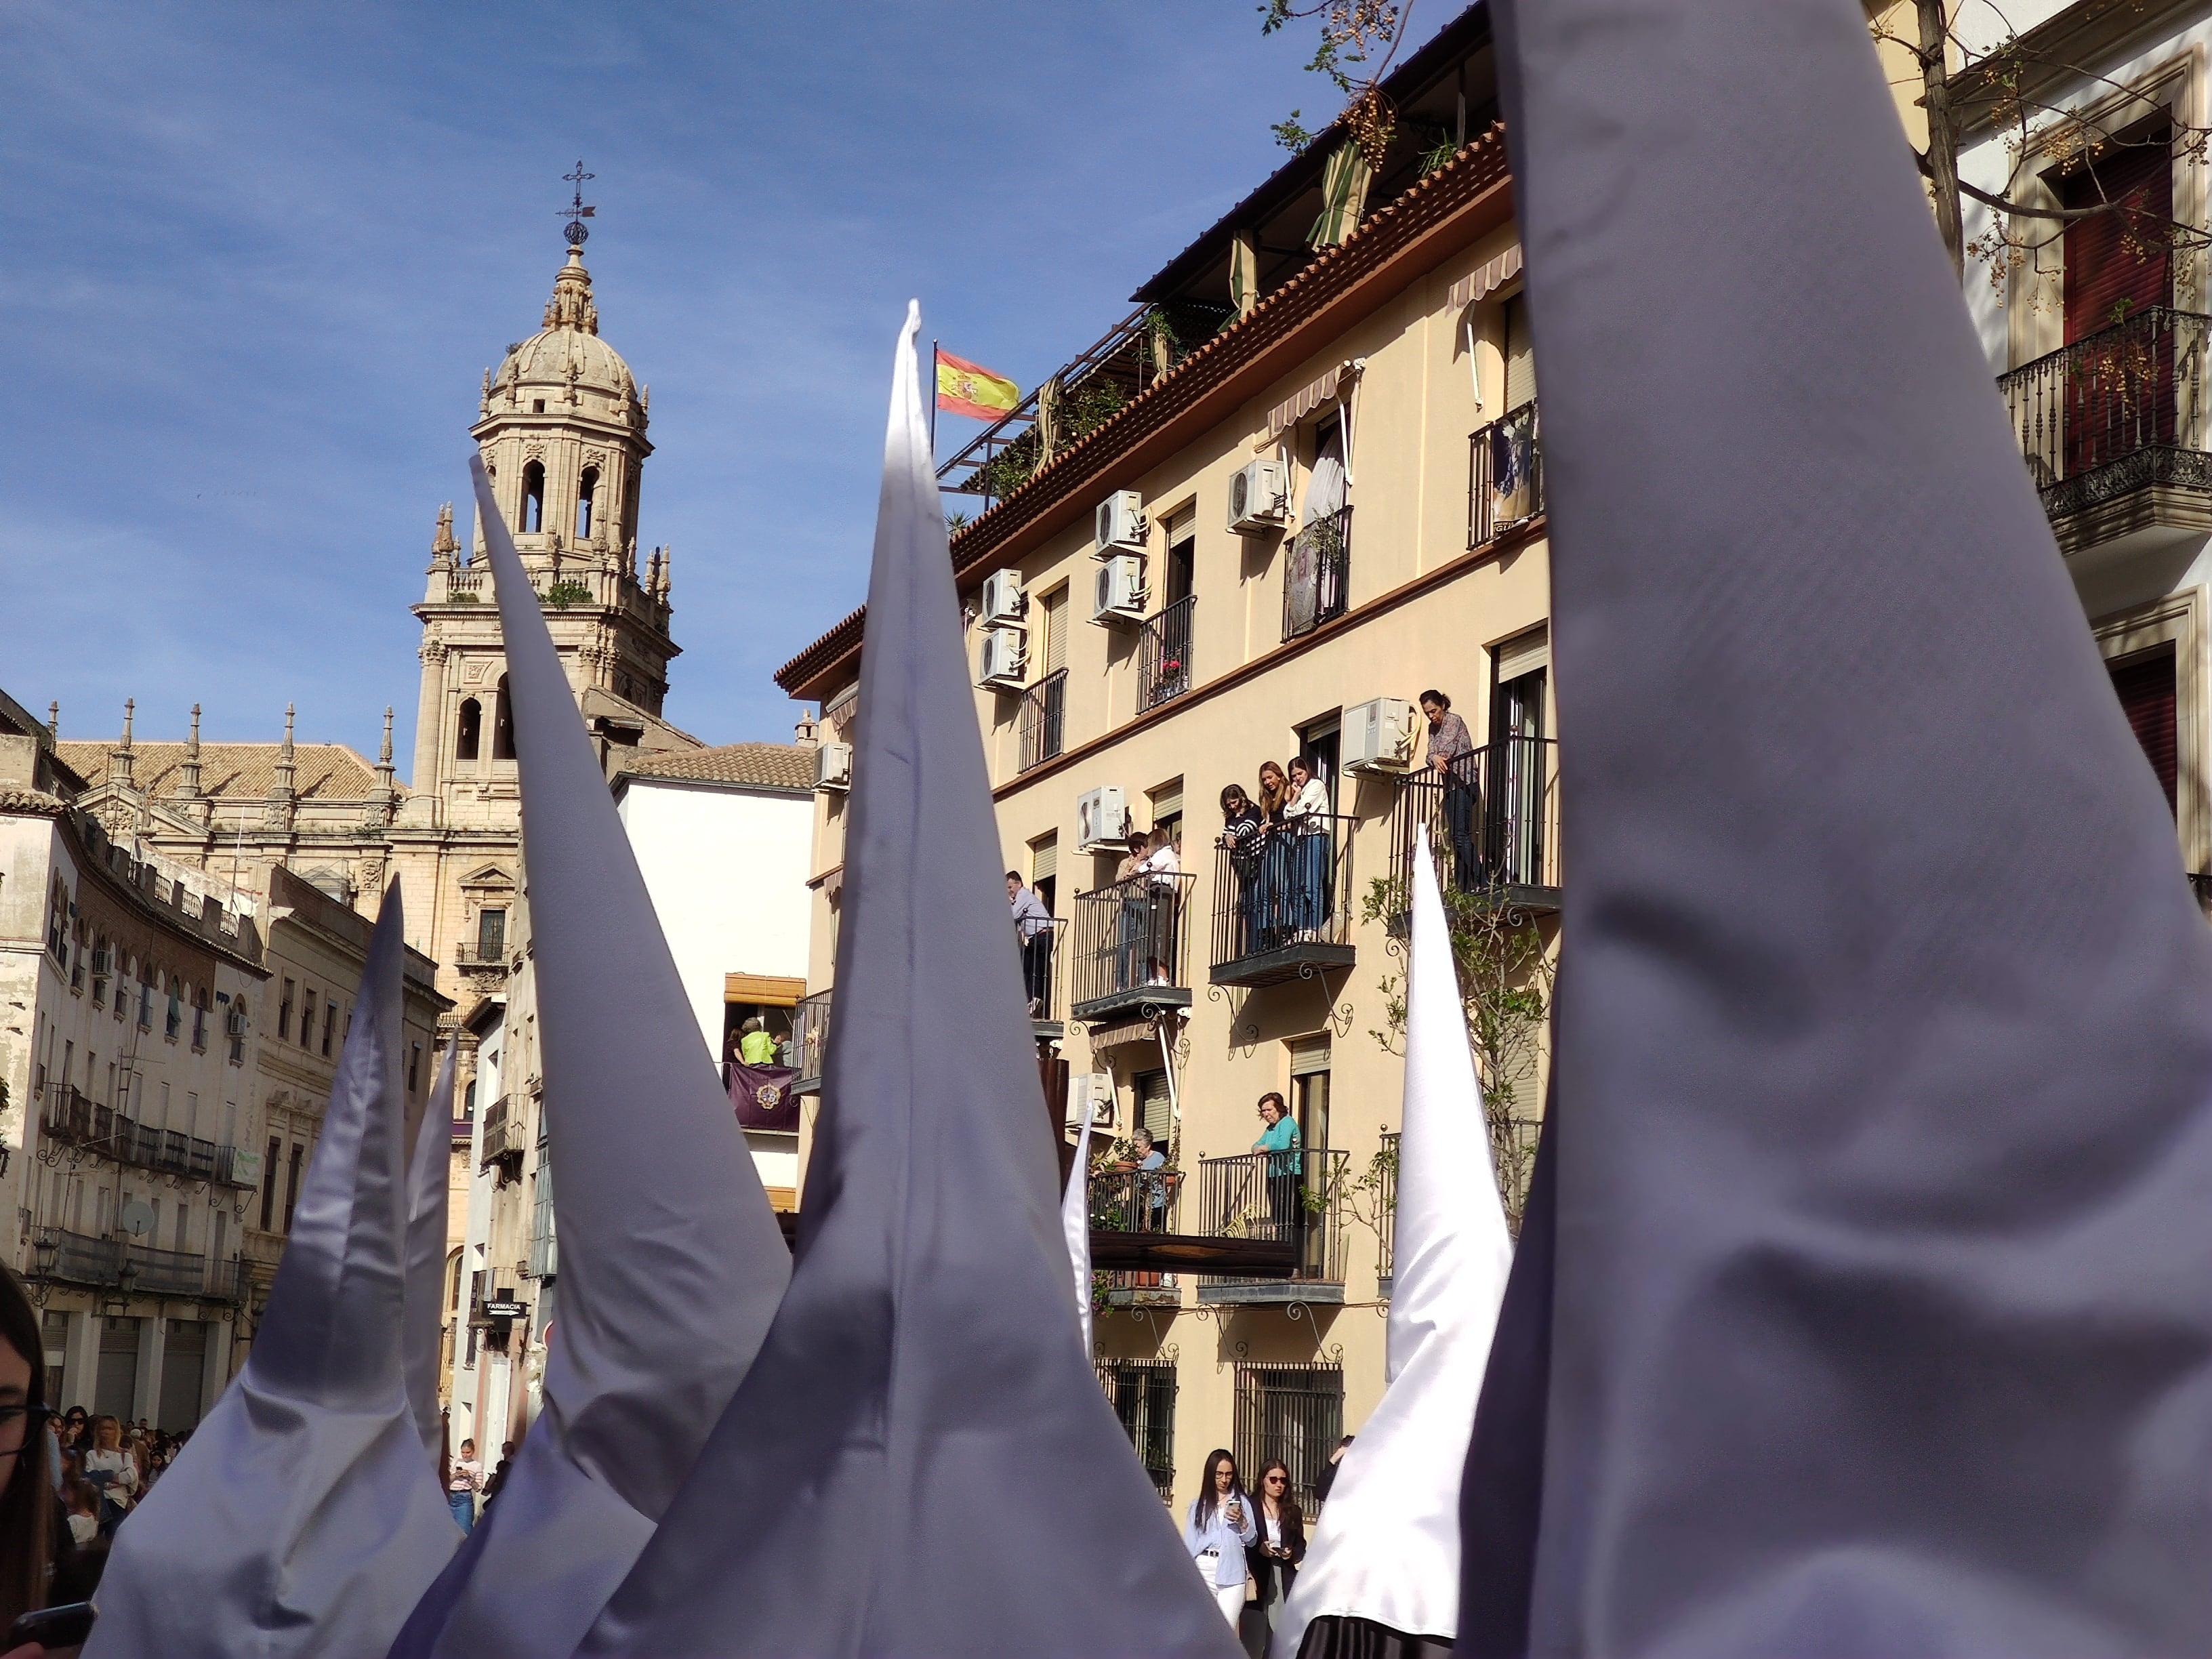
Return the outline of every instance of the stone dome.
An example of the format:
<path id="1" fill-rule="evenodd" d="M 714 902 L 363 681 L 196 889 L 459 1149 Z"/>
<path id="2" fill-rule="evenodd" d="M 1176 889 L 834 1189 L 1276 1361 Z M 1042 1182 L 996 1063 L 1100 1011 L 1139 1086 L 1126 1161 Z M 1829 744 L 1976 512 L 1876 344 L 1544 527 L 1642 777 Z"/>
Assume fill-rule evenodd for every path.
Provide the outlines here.
<path id="1" fill-rule="evenodd" d="M 574 401 L 627 411 L 636 404 L 639 387 L 622 356 L 599 337 L 589 274 L 582 262 L 580 249 L 571 247 L 544 313 L 544 331 L 514 346 L 485 387 L 486 405 L 501 398 L 517 402 L 526 396 L 550 392 L 564 403 Z M 575 400 L 568 397 L 572 386 L 579 395 Z"/>

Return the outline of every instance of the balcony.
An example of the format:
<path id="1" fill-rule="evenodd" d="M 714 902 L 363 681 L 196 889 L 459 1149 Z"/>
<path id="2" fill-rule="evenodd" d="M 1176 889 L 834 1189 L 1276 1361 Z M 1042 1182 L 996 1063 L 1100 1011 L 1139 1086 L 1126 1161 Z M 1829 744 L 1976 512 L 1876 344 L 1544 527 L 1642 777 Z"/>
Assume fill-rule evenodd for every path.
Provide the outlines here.
<path id="1" fill-rule="evenodd" d="M 1064 1035 L 1066 1015 L 1067 976 L 1064 962 L 1064 943 L 1070 927 L 1066 919 L 1054 918 L 1049 927 L 1019 944 L 1024 994 L 1027 998 L 1033 1036 L 1040 1040 L 1056 1040 Z"/>
<path id="2" fill-rule="evenodd" d="M 2154 306 L 1998 378 L 2008 416 L 2063 554 L 2069 556 L 2122 537 L 2162 531 L 2172 535 L 2212 530 L 2212 459 L 2203 395 L 2208 316 Z"/>
<path id="3" fill-rule="evenodd" d="M 1138 708 L 1141 714 L 1186 693 L 1191 688 L 1192 629 L 1195 595 L 1175 602 L 1142 624 L 1139 633 L 1138 653 L 1139 676 Z"/>
<path id="4" fill-rule="evenodd" d="M 1091 1175 L 1088 1186 L 1090 1224 L 1094 1238 L 1101 1233 L 1115 1235 L 1117 1245 L 1141 1249 L 1146 1244 L 1161 1243 L 1179 1234 L 1183 1176 L 1180 1171 L 1164 1168 L 1159 1170 L 1106 1170 Z M 1104 1299 L 1109 1307 L 1174 1307 L 1179 1305 L 1181 1291 L 1176 1273 L 1146 1267 L 1103 1270 Z"/>
<path id="5" fill-rule="evenodd" d="M 1019 770 L 1024 773 L 1056 757 L 1063 751 L 1064 717 L 1067 671 L 1062 668 L 1049 674 L 1024 692 L 1019 706 Z"/>
<path id="6" fill-rule="evenodd" d="M 1335 513 L 1310 520 L 1288 542 L 1284 583 L 1283 641 L 1287 643 L 1343 615 L 1346 607 L 1352 509 L 1347 505 Z"/>
<path id="7" fill-rule="evenodd" d="M 1545 504 L 1537 403 L 1533 399 L 1474 432 L 1471 437 L 1468 548 L 1478 548 L 1544 513 Z"/>
<path id="8" fill-rule="evenodd" d="M 1255 849 L 1215 846 L 1211 983 L 1222 986 L 1255 988 L 1353 965 L 1356 953 L 1351 941 L 1351 857 L 1355 819 L 1316 817 L 1296 821 L 1316 827 L 1304 831 L 1289 828 L 1266 835 Z"/>
<path id="9" fill-rule="evenodd" d="M 1378 1295 L 1387 1302 L 1392 1296 L 1395 1280 L 1395 1242 L 1401 1132 L 1385 1131 L 1380 1137 L 1381 1144 L 1376 1166 L 1377 1178 L 1376 1197 Z"/>
<path id="10" fill-rule="evenodd" d="M 1200 1201 L 1202 1231 L 1211 1237 L 1246 1240 L 1274 1247 L 1291 1261 L 1291 1277 L 1210 1276 L 1200 1279 L 1197 1292 L 1200 1304 L 1341 1304 L 1343 1297 L 1346 1207 L 1343 1197 L 1348 1152 L 1305 1148 L 1287 1153 L 1255 1152 L 1200 1161 Z"/>
<path id="11" fill-rule="evenodd" d="M 822 1086 L 834 989 L 825 989 L 800 1000 L 793 1009 L 788 1052 L 797 1074 L 793 1084 L 793 1091 L 799 1094 L 818 1093 Z"/>
<path id="12" fill-rule="evenodd" d="M 1075 903 L 1071 1018 L 1086 1024 L 1147 1016 L 1163 1009 L 1188 1007 L 1191 1000 L 1186 964 L 1190 873 L 1146 873 L 1078 896 Z"/>
<path id="13" fill-rule="evenodd" d="M 237 1155 L 234 1147 L 140 1123 L 96 1103 L 70 1085 L 51 1085 L 41 1115 L 41 1133 L 49 1141 L 78 1149 L 78 1156 L 89 1155 L 197 1182 L 251 1186 L 256 1182 L 236 1181 L 232 1174 Z"/>
<path id="14" fill-rule="evenodd" d="M 1560 901 L 1558 743 L 1551 739 L 1509 737 L 1454 759 L 1446 773 L 1426 769 L 1401 779 L 1393 818 L 1390 888 L 1393 896 L 1392 932 L 1403 933 L 1409 897 L 1417 830 L 1426 827 L 1440 884 L 1448 890 L 1492 907 L 1547 915 L 1558 911 Z"/>
<path id="15" fill-rule="evenodd" d="M 202 1253 L 158 1249 L 112 1239 L 53 1229 L 54 1261 L 48 1275 L 53 1282 L 112 1291 L 118 1294 L 209 1298 L 222 1301 L 235 1299 L 237 1261 L 226 1259 L 211 1263 Z"/>

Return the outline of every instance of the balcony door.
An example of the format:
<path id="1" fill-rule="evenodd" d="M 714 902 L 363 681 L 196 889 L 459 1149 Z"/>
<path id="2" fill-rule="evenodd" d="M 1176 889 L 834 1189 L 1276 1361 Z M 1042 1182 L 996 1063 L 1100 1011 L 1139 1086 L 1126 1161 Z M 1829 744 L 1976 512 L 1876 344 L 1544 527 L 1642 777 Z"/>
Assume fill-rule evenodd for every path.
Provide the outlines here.
<path id="1" fill-rule="evenodd" d="M 1548 631 L 1540 628 L 1501 644 L 1493 650 L 1493 687 L 1491 702 L 1491 763 L 1486 769 L 1486 858 L 1493 879 L 1509 885 L 1540 885 L 1545 864 L 1542 848 L 1546 773 L 1546 702 L 1548 684 Z"/>
<path id="2" fill-rule="evenodd" d="M 2109 670 L 2115 690 L 2130 726 L 2163 790 L 2170 811 L 2176 809 L 2178 792 L 2178 709 L 2175 651 L 2170 642 L 2110 665 Z"/>
<path id="3" fill-rule="evenodd" d="M 2063 238 L 2064 330 L 2069 344 L 2106 328 L 2140 308 L 2172 304 L 2171 217 L 2173 204 L 2171 127 L 2161 115 L 2120 135 L 2100 156 L 2060 183 L 2062 206 L 2074 211 L 2117 202 L 2120 209 L 2068 222 Z"/>

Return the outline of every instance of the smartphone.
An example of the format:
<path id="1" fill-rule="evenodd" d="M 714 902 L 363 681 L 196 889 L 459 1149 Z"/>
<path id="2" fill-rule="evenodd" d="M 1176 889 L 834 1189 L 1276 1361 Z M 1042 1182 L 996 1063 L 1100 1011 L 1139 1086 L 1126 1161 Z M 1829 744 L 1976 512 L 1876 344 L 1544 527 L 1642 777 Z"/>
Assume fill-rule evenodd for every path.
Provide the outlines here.
<path id="1" fill-rule="evenodd" d="M 86 1641 L 94 1624 L 94 1609 L 89 1601 L 82 1601 L 57 1606 L 21 1614 L 14 1623 L 6 1639 L 7 1650 L 33 1642 L 49 1650 L 62 1650 L 77 1647 Z"/>

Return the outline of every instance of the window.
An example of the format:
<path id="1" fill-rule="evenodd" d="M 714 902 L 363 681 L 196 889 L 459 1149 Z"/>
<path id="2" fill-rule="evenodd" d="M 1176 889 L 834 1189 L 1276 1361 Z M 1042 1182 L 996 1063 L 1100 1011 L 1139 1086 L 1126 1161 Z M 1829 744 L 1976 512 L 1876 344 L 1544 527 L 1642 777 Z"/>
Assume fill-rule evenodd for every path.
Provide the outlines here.
<path id="1" fill-rule="evenodd" d="M 316 1006 L 316 996 L 311 988 L 303 992 L 301 1018 L 300 1023 L 300 1046 L 305 1050 L 312 1048 Z"/>
<path id="2" fill-rule="evenodd" d="M 482 707 L 477 698 L 463 699 L 459 708 L 456 727 L 455 757 L 459 760 L 474 761 L 478 757 L 482 721 Z"/>
<path id="3" fill-rule="evenodd" d="M 532 413 L 542 414 L 545 412 L 545 401 L 542 398 L 533 399 L 532 407 Z"/>
<path id="4" fill-rule="evenodd" d="M 1183 819 L 1183 797 L 1182 779 L 1177 778 L 1148 793 L 1152 827 L 1167 829 L 1174 844 L 1180 849 Z"/>
<path id="5" fill-rule="evenodd" d="M 2121 210 L 2067 222 L 2063 233 L 2063 312 L 2065 342 L 2070 343 L 2112 325 L 2138 309 L 2172 304 L 2171 232 L 2167 225 L 2174 207 L 2172 137 L 2170 118 L 2163 113 L 2118 135 L 2057 185 L 2064 209 L 2091 208 L 2108 201 L 2121 204 Z"/>
<path id="6" fill-rule="evenodd" d="M 1301 1145 L 1317 1151 L 1329 1146 L 1329 1114 L 1331 1046 L 1328 1036 L 1300 1039 L 1291 1046 L 1291 1066 L 1293 1098 L 1292 1109 L 1297 1124 Z"/>
<path id="7" fill-rule="evenodd" d="M 207 1012 L 205 994 L 204 990 L 194 998 L 191 1047 L 195 1052 L 204 1052 L 206 1048 L 206 1022 Z"/>
<path id="8" fill-rule="evenodd" d="M 1174 1127 L 1172 1098 L 1169 1077 L 1164 1069 L 1138 1073 L 1133 1079 L 1139 1123 L 1152 1132 L 1156 1143 L 1164 1150 L 1170 1146 Z"/>
<path id="9" fill-rule="evenodd" d="M 292 1012 L 296 983 L 289 978 L 283 980 L 277 1022 L 277 1035 L 280 1040 L 289 1041 Z"/>
<path id="10" fill-rule="evenodd" d="M 2160 785 L 2171 811 L 2175 809 L 2178 795 L 2178 707 L 2175 649 L 2168 643 L 2108 666 L 2112 684 L 2131 728 Z"/>
<path id="11" fill-rule="evenodd" d="M 264 1232 L 271 1229 L 277 1167 L 282 1151 L 282 1143 L 279 1138 L 272 1136 L 268 1139 L 263 1171 L 259 1227 Z"/>
<path id="12" fill-rule="evenodd" d="M 1173 1434 L 1178 1379 L 1173 1362 L 1101 1358 L 1096 1367 L 1100 1383 L 1163 1501 L 1171 1499 L 1173 1486 Z"/>
<path id="13" fill-rule="evenodd" d="M 502 673 L 497 684 L 495 692 L 494 727 L 492 738 L 492 757 L 495 761 L 515 759 L 507 677 Z"/>
<path id="14" fill-rule="evenodd" d="M 411 1042 L 407 1077 L 407 1090 L 411 1094 L 419 1091 L 419 1074 L 423 1045 L 419 1042 Z"/>
<path id="15" fill-rule="evenodd" d="M 1170 606 L 1190 597 L 1194 590 L 1194 560 L 1196 512 L 1194 503 L 1183 508 L 1166 521 L 1165 534 L 1168 544 L 1166 563 L 1164 603 Z"/>
<path id="16" fill-rule="evenodd" d="M 143 977 L 139 982 L 139 1000 L 137 1024 L 141 1030 L 150 1030 L 152 1024 L 152 1008 L 153 984 Z"/>
<path id="17" fill-rule="evenodd" d="M 486 908 L 479 912 L 477 956 L 481 961 L 495 961 L 503 955 L 506 910 L 502 908 Z"/>
<path id="18" fill-rule="evenodd" d="M 177 1206 L 174 1224 L 173 1249 L 180 1253 L 186 1249 L 189 1233 L 190 1205 L 180 1199 Z"/>
<path id="19" fill-rule="evenodd" d="M 68 921 L 68 897 L 66 887 L 58 881 L 53 889 L 47 927 L 47 947 L 58 967 L 65 970 L 68 960 L 67 934 Z"/>
<path id="20" fill-rule="evenodd" d="M 338 1008 L 334 1002 L 325 1005 L 320 1045 L 320 1053 L 325 1058 L 332 1055 Z"/>
<path id="21" fill-rule="evenodd" d="M 1322 1473 L 1343 1431 L 1343 1378 L 1341 1366 L 1334 1363 L 1237 1367 L 1234 1451 L 1240 1470 L 1259 1471 L 1269 1461 L 1281 1460 L 1289 1472 L 1291 1490 L 1309 1516 L 1317 1505 L 1316 1489 Z"/>
<path id="22" fill-rule="evenodd" d="M 167 1006 L 165 1018 L 165 1037 L 173 1042 L 180 1033 L 182 1020 L 181 983 L 173 977 L 168 983 Z"/>
<path id="23" fill-rule="evenodd" d="M 283 1231 L 289 1235 L 293 1221 L 305 1148 L 302 1145 L 295 1143 L 290 1151 L 283 1214 Z"/>
<path id="24" fill-rule="evenodd" d="M 534 534 L 542 531 L 545 484 L 544 468 L 541 462 L 532 460 L 526 465 L 522 477 L 523 492 L 522 531 Z M 543 410 L 542 399 L 537 405 L 539 413 Z"/>
<path id="25" fill-rule="evenodd" d="M 580 476 L 575 525 L 575 535 L 578 540 L 586 540 L 592 536 L 596 493 L 599 479 L 598 468 L 586 466 Z"/>
<path id="26" fill-rule="evenodd" d="M 1065 581 L 1042 598 L 1043 626 L 1040 631 L 1042 644 L 1040 672 L 1046 675 L 1068 667 L 1068 643 L 1069 585 Z"/>

